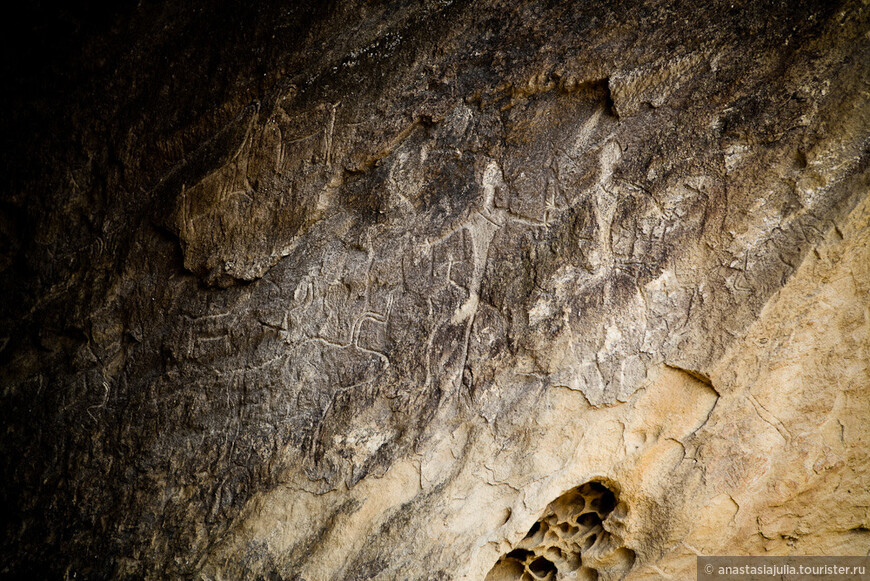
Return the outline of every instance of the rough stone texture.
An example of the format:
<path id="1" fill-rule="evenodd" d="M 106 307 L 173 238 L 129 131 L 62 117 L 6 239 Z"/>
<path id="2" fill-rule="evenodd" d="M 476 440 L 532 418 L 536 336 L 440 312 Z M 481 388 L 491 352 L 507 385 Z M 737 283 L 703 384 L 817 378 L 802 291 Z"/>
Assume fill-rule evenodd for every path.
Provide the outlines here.
<path id="1" fill-rule="evenodd" d="M 515 2 L 442 0 L 299 5 L 121 4 L 106 12 L 87 4 L 53 13 L 37 1 L 5 37 L 4 77 L 14 79 L 3 118 L 5 184 L 0 211 L 2 437 L 2 574 L 58 578 L 475 579 L 692 578 L 697 554 L 868 554 L 870 550 L 870 147 L 870 6 L 860 0 L 789 2 Z M 593 545 L 569 541 L 576 500 L 594 489 L 613 495 L 613 510 L 598 510 Z M 531 539 L 543 525 L 560 538 Z"/>

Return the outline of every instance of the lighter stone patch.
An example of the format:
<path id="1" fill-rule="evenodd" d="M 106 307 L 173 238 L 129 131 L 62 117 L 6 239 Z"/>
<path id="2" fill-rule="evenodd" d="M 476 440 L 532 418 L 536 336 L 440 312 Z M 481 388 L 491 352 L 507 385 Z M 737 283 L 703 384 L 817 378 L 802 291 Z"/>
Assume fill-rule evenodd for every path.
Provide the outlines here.
<path id="1" fill-rule="evenodd" d="M 456 310 L 451 318 L 451 324 L 457 324 L 466 321 L 476 313 L 479 303 L 479 299 L 477 293 L 472 293 L 463 304 L 458 308 Z"/>
<path id="2" fill-rule="evenodd" d="M 536 303 L 528 313 L 530 326 L 534 326 L 547 319 L 551 318 L 553 314 L 553 309 L 554 305 L 551 301 L 541 298 Z"/>
<path id="3" fill-rule="evenodd" d="M 618 346 L 623 340 L 623 336 L 620 330 L 617 325 L 613 324 L 614 325 L 609 326 L 607 330 L 605 339 L 604 348 L 607 350 L 612 350 Z"/>

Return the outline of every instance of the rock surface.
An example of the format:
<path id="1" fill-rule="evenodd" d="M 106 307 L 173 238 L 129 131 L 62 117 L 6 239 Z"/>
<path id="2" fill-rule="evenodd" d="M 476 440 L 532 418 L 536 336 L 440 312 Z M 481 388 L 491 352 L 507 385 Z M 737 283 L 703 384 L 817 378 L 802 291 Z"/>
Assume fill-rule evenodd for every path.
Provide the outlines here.
<path id="1" fill-rule="evenodd" d="M 861 1 L 709 2 L 691 8 L 657 0 L 547 3 L 443 0 L 294 6 L 119 5 L 106 13 L 85 5 L 49 15 L 39 3 L 5 42 L 21 59 L 3 66 L 16 83 L 3 121 L 5 185 L 0 214 L 3 502 L 12 514 L 3 526 L 1 573 L 55 578 L 352 579 L 692 579 L 697 554 L 868 554 L 870 550 L 870 102 L 870 6 Z"/>

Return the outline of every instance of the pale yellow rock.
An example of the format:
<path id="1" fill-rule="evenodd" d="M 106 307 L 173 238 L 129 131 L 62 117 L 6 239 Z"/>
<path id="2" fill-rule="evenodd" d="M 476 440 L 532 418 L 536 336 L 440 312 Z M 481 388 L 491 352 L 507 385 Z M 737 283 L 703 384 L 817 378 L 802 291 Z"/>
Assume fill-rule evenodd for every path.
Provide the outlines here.
<path id="1" fill-rule="evenodd" d="M 628 511 L 617 523 L 605 520 L 606 530 L 617 526 L 627 548 L 637 553 L 637 563 L 627 579 L 693 578 L 696 555 L 751 554 L 866 554 L 870 548 L 867 447 L 870 422 L 870 200 L 866 197 L 838 230 L 834 229 L 766 308 L 744 338 L 736 342 L 711 373 L 712 387 L 684 371 L 662 367 L 624 404 L 593 409 L 579 391 L 551 387 L 534 416 L 509 447 L 498 447 L 493 426 L 481 417 L 435 439 L 414 458 L 393 465 L 382 478 L 368 477 L 350 490 L 315 495 L 288 487 L 271 490 L 252 502 L 238 536 L 239 544 L 261 539 L 278 563 L 294 551 L 341 503 L 354 502 L 354 507 L 330 522 L 327 536 L 311 546 L 303 577 L 312 580 L 342 579 L 353 553 L 406 504 L 416 503 L 412 517 L 421 524 L 414 539 L 405 539 L 405 551 L 440 549 L 430 568 L 453 566 L 457 579 L 482 580 L 498 558 L 522 538 L 552 500 L 582 482 L 599 478 L 615 488 Z M 231 542 L 211 561 L 217 565 L 234 547 Z M 402 578 L 396 571 L 378 578 Z"/>
<path id="2" fill-rule="evenodd" d="M 723 394 L 699 435 L 698 459 L 705 472 L 705 485 L 682 493 L 700 498 L 691 531 L 631 575 L 627 579 L 693 578 L 696 555 L 757 554 L 784 555 L 867 555 L 870 551 L 870 531 L 867 506 L 870 502 L 870 465 L 866 443 L 870 437 L 870 224 L 870 198 L 865 198 L 838 229 L 832 229 L 823 245 L 804 262 L 791 280 L 766 307 L 745 338 L 734 345 L 710 375 Z"/>

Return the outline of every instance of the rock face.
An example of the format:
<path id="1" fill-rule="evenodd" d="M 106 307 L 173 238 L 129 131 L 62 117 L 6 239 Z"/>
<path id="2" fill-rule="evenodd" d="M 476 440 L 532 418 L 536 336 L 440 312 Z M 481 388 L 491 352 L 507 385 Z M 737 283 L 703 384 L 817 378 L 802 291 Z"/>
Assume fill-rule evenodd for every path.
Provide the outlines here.
<path id="1" fill-rule="evenodd" d="M 599 579 L 599 570 L 603 569 L 608 577 L 622 578 L 631 568 L 635 559 L 634 552 L 613 542 L 614 535 L 604 528 L 603 522 L 608 521 L 608 529 L 613 529 L 618 521 L 611 516 L 617 506 L 615 495 L 607 487 L 595 482 L 589 482 L 562 495 L 547 507 L 546 515 L 533 525 L 529 532 L 519 543 L 518 547 L 500 558 L 487 576 L 487 581 L 523 579 L 544 579 L 551 580 L 557 577 L 572 576 L 579 579 Z M 624 515 L 625 506 L 621 511 L 616 516 Z"/>
<path id="2" fill-rule="evenodd" d="M 664 2 L 399 1 L 306 6 L 122 6 L 97 14 L 85 7 L 51 15 L 35 7 L 6 52 L 24 56 L 5 67 L 16 82 L 5 119 L 4 191 L 0 214 L 3 501 L 11 515 L 4 526 L 0 572 L 49 578 L 356 579 L 692 579 L 696 554 L 868 554 L 870 550 L 870 67 L 870 6 L 861 1 L 705 2 L 692 7 Z"/>

